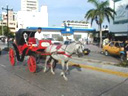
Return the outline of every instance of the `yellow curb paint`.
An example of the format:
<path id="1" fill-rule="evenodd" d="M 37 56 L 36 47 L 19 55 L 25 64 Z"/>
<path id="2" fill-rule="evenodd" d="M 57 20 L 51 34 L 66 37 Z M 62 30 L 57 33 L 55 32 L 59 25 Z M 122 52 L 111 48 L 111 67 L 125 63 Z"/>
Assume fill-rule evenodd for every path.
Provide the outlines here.
<path id="1" fill-rule="evenodd" d="M 69 62 L 69 66 L 74 66 L 84 68 L 93 70 L 102 72 L 111 74 L 123 77 L 128 77 L 128 73 L 127 73 L 116 71 L 111 70 L 107 69 L 100 68 L 91 66 L 90 65 L 78 64 L 71 62 Z"/>

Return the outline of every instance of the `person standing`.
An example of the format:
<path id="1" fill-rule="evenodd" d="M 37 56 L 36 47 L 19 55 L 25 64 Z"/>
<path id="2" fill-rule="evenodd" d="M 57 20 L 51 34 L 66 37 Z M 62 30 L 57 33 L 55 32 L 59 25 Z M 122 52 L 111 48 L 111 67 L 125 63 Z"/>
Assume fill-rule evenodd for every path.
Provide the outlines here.
<path id="1" fill-rule="evenodd" d="M 109 43 L 109 38 L 105 38 L 103 41 L 103 46 L 104 46 Z"/>
<path id="2" fill-rule="evenodd" d="M 126 54 L 126 58 L 128 61 L 128 40 L 126 40 L 124 46 L 124 50 Z"/>

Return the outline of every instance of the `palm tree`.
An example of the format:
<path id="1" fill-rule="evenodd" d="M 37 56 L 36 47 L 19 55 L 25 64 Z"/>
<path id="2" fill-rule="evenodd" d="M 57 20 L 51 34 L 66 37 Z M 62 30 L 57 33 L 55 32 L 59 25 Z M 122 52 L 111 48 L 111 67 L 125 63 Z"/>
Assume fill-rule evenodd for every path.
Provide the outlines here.
<path id="1" fill-rule="evenodd" d="M 116 13 L 114 10 L 109 7 L 109 5 L 108 0 L 107 1 L 103 1 L 101 2 L 98 0 L 88 0 L 88 2 L 93 4 L 95 8 L 91 9 L 86 13 L 85 17 L 88 21 L 90 18 L 91 22 L 91 26 L 93 22 L 93 21 L 97 21 L 96 22 L 98 25 L 100 32 L 100 48 L 102 45 L 102 24 L 105 18 L 106 18 L 108 22 L 110 22 L 110 18 L 113 19 L 114 19 L 114 16 Z"/>

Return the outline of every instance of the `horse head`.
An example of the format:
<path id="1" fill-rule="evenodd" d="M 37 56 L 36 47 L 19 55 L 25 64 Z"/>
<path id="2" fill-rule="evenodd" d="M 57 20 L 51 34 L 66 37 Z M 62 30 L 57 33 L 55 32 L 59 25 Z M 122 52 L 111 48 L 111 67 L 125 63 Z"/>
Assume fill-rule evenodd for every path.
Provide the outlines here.
<path id="1" fill-rule="evenodd" d="M 78 41 L 74 43 L 76 43 L 75 49 L 75 53 L 79 56 L 77 57 L 80 57 L 84 56 L 83 52 L 84 50 L 84 44 L 82 42 Z"/>

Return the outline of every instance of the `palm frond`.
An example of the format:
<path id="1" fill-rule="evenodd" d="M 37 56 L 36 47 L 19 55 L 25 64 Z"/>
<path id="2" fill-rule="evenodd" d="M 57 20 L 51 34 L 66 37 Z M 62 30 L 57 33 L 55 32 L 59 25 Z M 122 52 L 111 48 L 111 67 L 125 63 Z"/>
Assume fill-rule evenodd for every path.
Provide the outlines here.
<path id="1" fill-rule="evenodd" d="M 110 23 L 110 19 L 108 14 L 106 12 L 105 14 L 106 18 L 109 23 Z"/>
<path id="2" fill-rule="evenodd" d="M 104 8 L 109 6 L 109 2 L 107 1 L 104 1 L 103 3 L 102 1 L 100 5 L 102 5 L 100 6 Z"/>
<path id="3" fill-rule="evenodd" d="M 99 5 L 99 1 L 97 0 L 89 0 L 87 1 L 91 3 L 97 8 Z"/>
<path id="4" fill-rule="evenodd" d="M 113 8 L 107 7 L 105 9 L 111 12 L 115 15 L 116 15 L 116 14 L 115 10 L 111 9 Z"/>
<path id="5" fill-rule="evenodd" d="M 91 9 L 88 11 L 87 12 L 85 16 L 86 19 L 87 17 L 93 15 L 95 13 L 95 9 Z"/>
<path id="6" fill-rule="evenodd" d="M 89 19 L 91 20 L 91 24 L 92 24 L 94 20 L 95 20 L 98 25 L 100 24 L 101 26 L 103 22 L 105 18 L 106 18 L 108 22 L 110 22 L 110 18 L 114 19 L 114 15 L 112 15 L 117 13 L 112 9 L 109 7 L 108 8 L 109 5 L 108 0 L 101 2 L 100 2 L 97 0 L 89 0 L 87 1 L 91 3 L 97 8 L 93 9 L 92 9 L 87 12 L 85 16 L 86 20 L 90 20 Z M 98 17 L 98 19 L 95 18 Z"/>
<path id="7" fill-rule="evenodd" d="M 114 10 L 108 10 L 108 8 L 105 9 L 105 14 L 108 14 L 109 17 L 114 20 L 114 14 L 116 14 Z"/>

